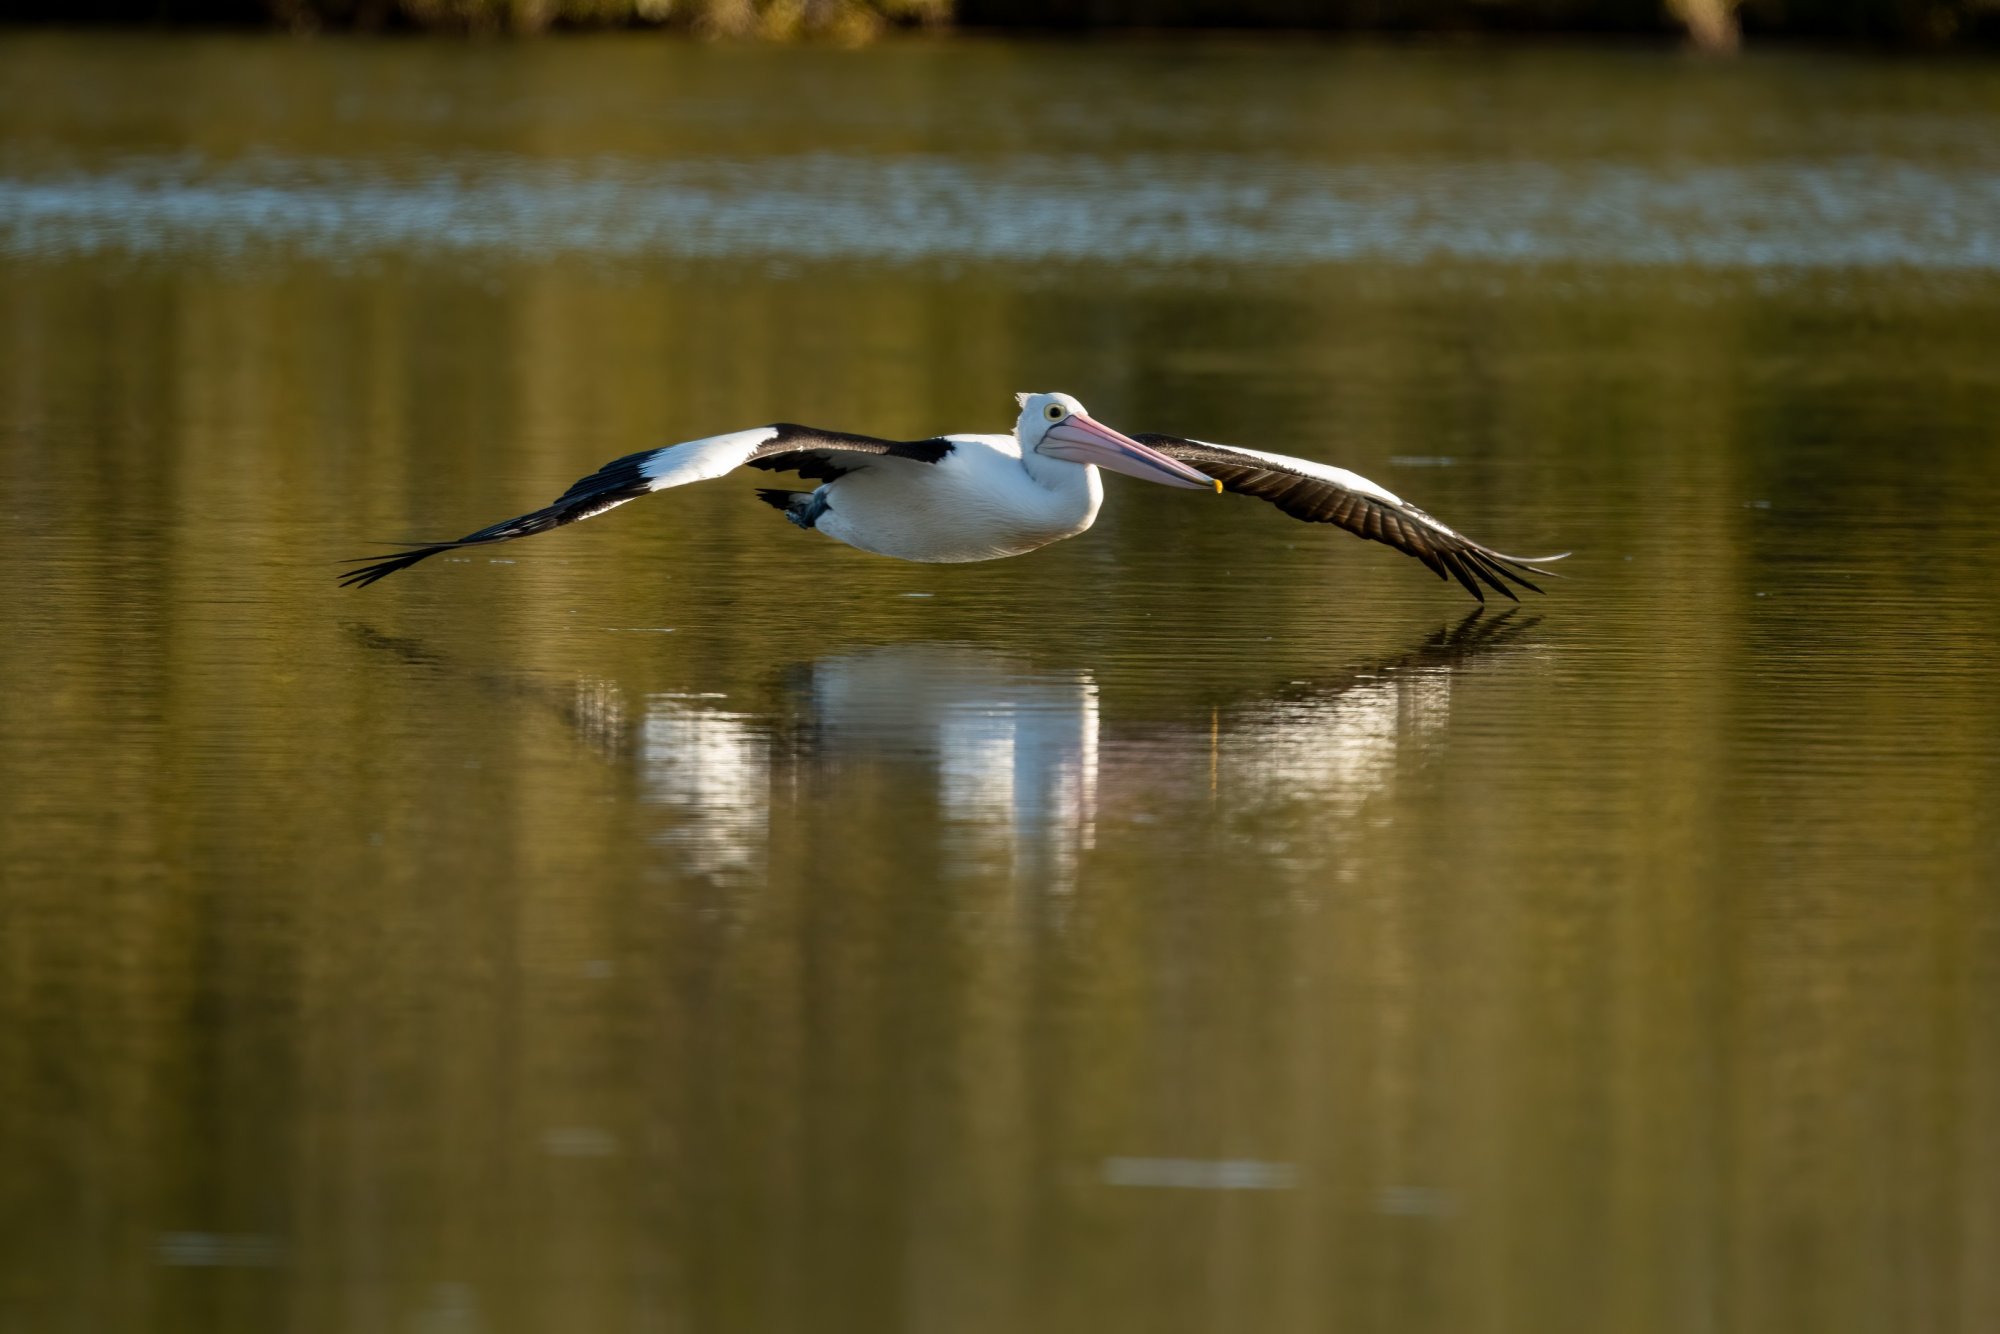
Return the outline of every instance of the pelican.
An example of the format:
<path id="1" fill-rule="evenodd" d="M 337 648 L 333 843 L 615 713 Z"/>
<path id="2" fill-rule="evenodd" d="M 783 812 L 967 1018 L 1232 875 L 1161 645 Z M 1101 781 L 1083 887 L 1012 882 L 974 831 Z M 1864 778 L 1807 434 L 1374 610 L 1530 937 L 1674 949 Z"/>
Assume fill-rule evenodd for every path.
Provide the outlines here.
<path id="1" fill-rule="evenodd" d="M 455 541 L 416 544 L 394 556 L 360 558 L 342 577 L 343 586 L 363 587 L 440 553 L 526 537 L 597 515 L 650 493 L 722 476 L 741 467 L 792 473 L 821 484 L 811 491 L 760 489 L 758 495 L 793 523 L 870 553 L 917 562 L 958 563 L 1016 556 L 1083 532 L 1093 525 L 1102 501 L 1101 468 L 1168 486 L 1234 492 L 1271 503 L 1294 519 L 1330 524 L 1405 552 L 1484 602 L 1481 584 L 1518 601 L 1508 583 L 1541 592 L 1527 575 L 1554 576 L 1541 566 L 1565 556 L 1515 557 L 1483 547 L 1358 474 L 1309 460 L 1161 434 L 1126 435 L 1097 421 L 1070 394 L 1017 394 L 1020 412 L 1013 434 L 955 434 L 902 442 L 782 422 L 635 453 L 605 464 L 541 509 L 480 529 Z"/>

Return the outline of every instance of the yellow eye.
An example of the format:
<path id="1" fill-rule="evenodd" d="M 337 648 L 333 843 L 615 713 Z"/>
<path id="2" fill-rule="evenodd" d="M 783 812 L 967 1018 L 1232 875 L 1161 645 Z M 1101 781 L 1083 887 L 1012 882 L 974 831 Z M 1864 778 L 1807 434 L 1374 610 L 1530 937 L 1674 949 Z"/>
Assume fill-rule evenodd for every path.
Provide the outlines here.
<path id="1" fill-rule="evenodd" d="M 1045 410 L 1045 415 L 1049 421 L 1060 421 L 1065 414 L 1065 409 L 1059 404 L 1049 404 Z"/>

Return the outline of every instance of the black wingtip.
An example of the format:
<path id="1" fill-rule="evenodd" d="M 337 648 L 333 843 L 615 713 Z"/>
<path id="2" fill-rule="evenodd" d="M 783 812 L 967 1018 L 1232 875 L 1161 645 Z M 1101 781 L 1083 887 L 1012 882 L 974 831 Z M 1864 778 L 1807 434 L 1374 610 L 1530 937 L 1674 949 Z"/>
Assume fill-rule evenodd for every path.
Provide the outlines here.
<path id="1" fill-rule="evenodd" d="M 1534 557 L 1515 557 L 1469 543 L 1460 556 L 1483 581 L 1518 601 L 1517 597 L 1501 580 L 1507 581 L 1539 594 L 1545 594 L 1545 590 L 1525 575 L 1553 579 L 1566 577 L 1559 572 L 1542 568 L 1540 564 L 1562 559 L 1571 553 Z"/>
<path id="2" fill-rule="evenodd" d="M 1443 550 L 1439 552 L 1439 556 L 1454 579 L 1482 605 L 1485 601 L 1485 596 L 1480 587 L 1478 582 L 1469 571 L 1471 565 L 1462 551 Z"/>
<path id="3" fill-rule="evenodd" d="M 341 573 L 339 583 L 342 588 L 364 588 L 392 574 L 452 548 L 458 544 L 446 543 L 427 546 L 386 558 L 368 557 L 356 560 L 372 562 Z"/>

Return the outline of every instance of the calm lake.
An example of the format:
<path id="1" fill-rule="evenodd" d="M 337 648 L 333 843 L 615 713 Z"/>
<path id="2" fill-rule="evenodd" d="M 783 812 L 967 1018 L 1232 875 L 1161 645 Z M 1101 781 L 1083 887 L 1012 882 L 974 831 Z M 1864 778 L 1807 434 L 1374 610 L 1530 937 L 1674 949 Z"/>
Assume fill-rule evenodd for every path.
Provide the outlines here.
<path id="1" fill-rule="evenodd" d="M 657 39 L 357 42 L 10 33 L 0 45 L 0 1330 L 25 1334 L 542 1331 L 1975 1332 L 2000 1324 L 2000 65 L 1759 52 L 1729 64 L 1615 47 L 1402 48 L 1293 42 L 894 43 L 863 51 L 710 48 Z M 1484 610 L 1407 557 L 1251 503 L 1109 479 L 1104 517 L 1078 540 L 990 566 L 905 566 L 791 529 L 735 477 L 347 592 L 336 561 L 520 514 L 615 455 L 782 418 L 897 437 L 1007 428 L 1015 390 L 1068 390 L 1105 421 L 1297 454 L 1354 468 L 1502 551 L 1575 550 L 1549 596 Z"/>

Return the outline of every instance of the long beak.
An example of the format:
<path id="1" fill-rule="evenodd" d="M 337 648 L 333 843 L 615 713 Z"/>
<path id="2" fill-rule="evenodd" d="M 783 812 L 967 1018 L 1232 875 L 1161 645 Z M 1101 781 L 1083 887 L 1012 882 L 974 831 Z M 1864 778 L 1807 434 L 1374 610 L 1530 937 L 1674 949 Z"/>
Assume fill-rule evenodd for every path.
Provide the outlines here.
<path id="1" fill-rule="evenodd" d="M 1046 430 L 1040 452 L 1073 462 L 1091 464 L 1162 485 L 1220 491 L 1222 485 L 1206 475 L 1078 412 Z"/>

